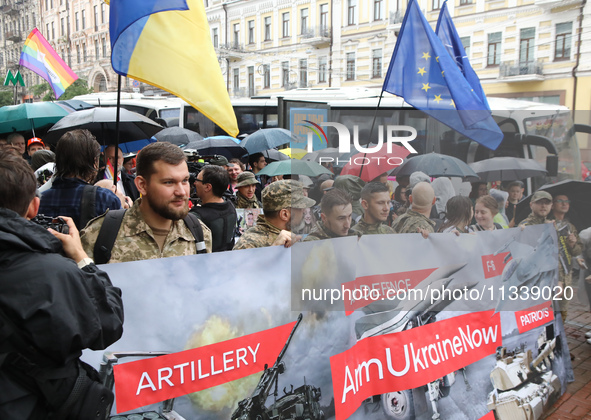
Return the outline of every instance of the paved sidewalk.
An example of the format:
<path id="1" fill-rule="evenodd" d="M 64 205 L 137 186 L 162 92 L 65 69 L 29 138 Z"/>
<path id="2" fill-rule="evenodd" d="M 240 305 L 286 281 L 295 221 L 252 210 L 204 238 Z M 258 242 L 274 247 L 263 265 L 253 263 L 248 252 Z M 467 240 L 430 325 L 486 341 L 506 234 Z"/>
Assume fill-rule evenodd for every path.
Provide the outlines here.
<path id="1" fill-rule="evenodd" d="M 571 302 L 569 309 L 568 318 L 565 324 L 565 329 L 567 336 L 570 351 L 575 357 L 572 363 L 574 369 L 575 381 L 567 386 L 567 390 L 553 406 L 549 412 L 545 417 L 546 420 L 591 420 L 591 345 L 586 342 L 585 333 L 591 330 L 591 312 L 587 311 L 581 304 Z"/>

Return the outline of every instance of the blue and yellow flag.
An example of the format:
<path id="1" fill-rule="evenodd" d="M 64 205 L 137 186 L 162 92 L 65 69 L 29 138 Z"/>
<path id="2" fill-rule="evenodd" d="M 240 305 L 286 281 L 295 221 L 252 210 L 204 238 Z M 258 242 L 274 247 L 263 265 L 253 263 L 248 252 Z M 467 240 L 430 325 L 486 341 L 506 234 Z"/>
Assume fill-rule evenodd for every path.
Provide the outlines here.
<path id="1" fill-rule="evenodd" d="M 458 33 L 447 8 L 447 0 L 446 0 L 441 8 L 435 32 L 440 39 L 450 55 L 456 62 L 458 67 L 476 94 L 486 107 L 490 109 L 489 105 L 479 79 L 472 67 Z"/>
<path id="2" fill-rule="evenodd" d="M 421 12 L 415 0 L 410 0 L 407 9 L 384 83 L 383 90 L 401 97 L 408 103 L 465 136 L 493 150 L 497 148 L 503 138 L 503 134 L 493 119 L 489 108 L 474 91 L 456 64 Z"/>
<path id="3" fill-rule="evenodd" d="M 239 132 L 235 116 L 211 39 L 203 2 L 196 0 L 110 0 L 110 33 L 112 49 L 112 65 L 115 72 L 163 89 L 185 100 L 232 136 L 236 136 Z"/>

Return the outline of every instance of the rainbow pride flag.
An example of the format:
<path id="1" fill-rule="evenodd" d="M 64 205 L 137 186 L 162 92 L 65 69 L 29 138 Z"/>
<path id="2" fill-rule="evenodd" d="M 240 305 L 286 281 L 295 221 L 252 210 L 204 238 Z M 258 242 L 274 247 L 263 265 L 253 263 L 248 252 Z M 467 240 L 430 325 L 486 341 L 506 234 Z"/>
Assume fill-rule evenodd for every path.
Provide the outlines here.
<path id="1" fill-rule="evenodd" d="M 51 46 L 36 27 L 29 35 L 26 40 L 20 58 L 19 64 L 31 70 L 46 80 L 50 85 L 57 99 L 64 93 L 65 89 L 71 85 L 78 77 L 68 66 Z"/>

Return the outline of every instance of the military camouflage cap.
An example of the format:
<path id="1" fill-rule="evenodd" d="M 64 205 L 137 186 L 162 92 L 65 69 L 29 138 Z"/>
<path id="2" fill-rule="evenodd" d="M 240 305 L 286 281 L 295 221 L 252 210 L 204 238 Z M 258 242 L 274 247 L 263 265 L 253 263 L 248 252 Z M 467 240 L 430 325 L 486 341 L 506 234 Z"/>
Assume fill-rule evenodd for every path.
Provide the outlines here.
<path id="1" fill-rule="evenodd" d="M 281 180 L 272 183 L 262 191 L 262 195 L 263 211 L 277 211 L 286 208 L 307 208 L 315 205 L 315 201 L 305 196 L 303 192 L 303 187 L 302 183 L 292 180 Z"/>
<path id="2" fill-rule="evenodd" d="M 211 159 L 209 163 L 213 165 L 222 166 L 227 166 L 229 162 L 227 158 L 225 156 L 217 155 L 215 157 Z"/>
<path id="3" fill-rule="evenodd" d="M 546 200 L 552 201 L 553 200 L 551 194 L 547 193 L 549 192 L 539 190 L 534 193 L 531 199 L 532 204 L 533 203 L 543 199 L 548 199 Z"/>
<path id="4" fill-rule="evenodd" d="M 260 184 L 260 182 L 256 179 L 254 174 L 252 172 L 246 171 L 241 173 L 240 173 L 237 178 L 237 182 L 236 187 L 241 187 L 256 184 Z"/>

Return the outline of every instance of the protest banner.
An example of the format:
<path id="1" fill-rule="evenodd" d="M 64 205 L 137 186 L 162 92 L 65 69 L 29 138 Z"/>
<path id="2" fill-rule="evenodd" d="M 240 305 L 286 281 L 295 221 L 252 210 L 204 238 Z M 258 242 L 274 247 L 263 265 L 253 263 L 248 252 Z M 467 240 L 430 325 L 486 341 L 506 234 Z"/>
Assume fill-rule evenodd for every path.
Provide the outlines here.
<path id="1" fill-rule="evenodd" d="M 514 418 L 525 418 L 525 411 L 542 414 L 565 390 L 573 373 L 561 319 L 550 306 L 557 280 L 558 254 L 557 237 L 550 224 L 467 235 L 433 234 L 426 239 L 419 235 L 377 235 L 300 243 L 289 249 L 274 247 L 116 264 L 103 266 L 115 284 L 122 289 L 126 315 L 124 336 L 109 348 L 110 352 L 165 351 L 172 354 L 142 361 L 130 376 L 115 376 L 117 412 L 146 410 L 145 404 L 177 396 L 174 410 L 187 419 L 216 419 L 247 418 L 257 413 L 263 418 L 330 419 L 430 419 L 435 413 L 444 419 Z M 103 353 L 87 351 L 83 358 L 97 368 Z M 287 338 L 300 312 L 302 325 Z M 347 293 L 366 291 L 367 295 L 351 300 Z M 281 351 L 281 366 L 274 364 Z M 125 371 L 124 362 L 115 370 Z"/>

